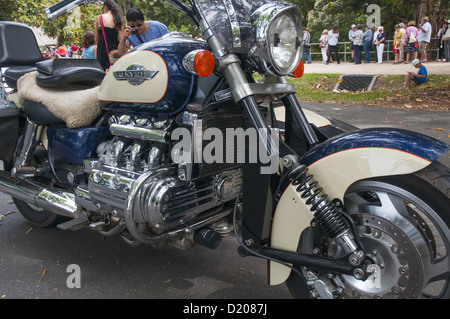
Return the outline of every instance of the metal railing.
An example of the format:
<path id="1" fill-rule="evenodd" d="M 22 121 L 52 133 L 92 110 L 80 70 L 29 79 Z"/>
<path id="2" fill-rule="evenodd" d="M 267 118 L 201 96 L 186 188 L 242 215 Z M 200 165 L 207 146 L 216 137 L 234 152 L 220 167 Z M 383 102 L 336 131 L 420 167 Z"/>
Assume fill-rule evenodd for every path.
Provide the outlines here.
<path id="1" fill-rule="evenodd" d="M 346 62 L 351 60 L 351 42 L 338 42 L 340 60 Z M 393 44 L 394 40 L 385 40 L 385 46 L 383 52 L 383 61 L 395 61 L 395 56 L 393 53 Z M 322 61 L 322 56 L 321 49 L 319 46 L 320 43 L 311 43 L 311 57 L 313 61 Z M 427 52 L 435 52 L 435 58 L 437 55 L 438 50 L 437 45 L 438 38 L 432 38 L 430 45 L 427 50 Z M 371 57 L 371 61 L 374 61 L 376 56 L 376 45 L 372 45 L 370 51 Z M 363 61 L 365 56 L 364 51 L 364 47 L 362 50 L 362 59 Z M 316 59 L 313 58 L 317 55 L 320 57 Z M 332 52 L 332 56 L 334 56 L 334 52 Z"/>

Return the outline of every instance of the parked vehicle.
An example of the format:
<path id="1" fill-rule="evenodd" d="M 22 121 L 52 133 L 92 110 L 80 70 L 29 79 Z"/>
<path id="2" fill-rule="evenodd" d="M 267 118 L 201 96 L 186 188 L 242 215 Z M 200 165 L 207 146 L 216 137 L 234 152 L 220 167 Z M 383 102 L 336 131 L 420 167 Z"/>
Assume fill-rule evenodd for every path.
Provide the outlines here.
<path id="1" fill-rule="evenodd" d="M 189 5 L 177 0 L 168 0 L 175 8 L 189 14 L 207 41 L 196 40 L 180 32 L 174 32 L 135 48 L 120 58 L 106 74 L 95 60 L 71 59 L 43 60 L 30 27 L 12 22 L 0 22 L 0 67 L 7 68 L 2 77 L 6 91 L 0 103 L 0 155 L 5 168 L 0 174 L 0 191 L 11 195 L 20 213 L 34 225 L 75 231 L 87 227 L 106 236 L 120 236 L 131 245 L 146 244 L 157 248 L 168 244 L 181 248 L 200 245 L 213 249 L 219 246 L 222 237 L 234 233 L 240 244 L 240 255 L 268 259 L 270 285 L 286 283 L 295 298 L 427 298 L 429 284 L 438 284 L 442 287 L 436 298 L 450 298 L 449 285 L 450 201 L 449 196 L 450 170 L 437 161 L 450 147 L 433 138 L 406 130 L 378 128 L 360 130 L 303 110 L 295 95 L 296 91 L 288 76 L 302 77 L 303 67 L 300 58 L 301 13 L 297 7 L 286 2 L 234 0 L 190 0 Z M 65 0 L 48 9 L 48 16 L 53 18 L 86 1 Z M 262 81 L 254 80 L 256 72 L 264 76 Z"/>

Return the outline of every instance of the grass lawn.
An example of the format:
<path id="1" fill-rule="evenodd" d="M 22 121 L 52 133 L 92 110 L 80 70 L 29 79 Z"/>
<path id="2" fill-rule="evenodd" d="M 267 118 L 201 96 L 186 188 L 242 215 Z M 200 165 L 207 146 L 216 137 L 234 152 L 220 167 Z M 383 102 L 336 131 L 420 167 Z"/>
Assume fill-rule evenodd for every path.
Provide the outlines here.
<path id="1" fill-rule="evenodd" d="M 290 79 L 296 88 L 298 101 L 313 102 L 330 102 L 352 104 L 385 106 L 405 108 L 415 108 L 445 111 L 450 111 L 450 75 L 429 75 L 427 83 L 418 86 L 414 84 L 410 90 L 403 90 L 405 75 L 385 75 L 379 76 L 374 85 L 372 91 L 352 92 L 345 92 L 335 93 L 333 90 L 340 76 L 339 74 L 304 74 L 302 78 L 298 79 Z"/>

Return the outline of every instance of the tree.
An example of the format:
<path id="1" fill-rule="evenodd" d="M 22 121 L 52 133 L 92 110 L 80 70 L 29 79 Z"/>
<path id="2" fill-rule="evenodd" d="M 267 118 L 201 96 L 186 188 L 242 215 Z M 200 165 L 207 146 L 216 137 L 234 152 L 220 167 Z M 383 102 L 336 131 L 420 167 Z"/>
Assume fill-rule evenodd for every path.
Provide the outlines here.
<path id="1" fill-rule="evenodd" d="M 51 37 L 57 38 L 59 44 L 81 44 L 82 37 L 85 31 L 94 29 L 95 23 L 95 16 L 101 13 L 101 4 L 86 4 L 78 8 L 71 14 L 61 16 L 51 21 L 48 21 L 45 14 L 45 9 L 55 3 L 55 1 L 45 0 L 18 0 L 14 1 L 0 0 L 0 7 L 9 8 L 9 12 L 2 11 L 5 15 L 1 19 L 22 23 L 32 27 L 37 27 L 42 29 L 44 33 Z"/>
<path id="2" fill-rule="evenodd" d="M 297 5 L 301 9 L 303 17 L 303 26 L 307 26 L 313 39 L 318 39 L 323 29 L 329 29 L 335 24 L 339 25 L 342 34 L 346 34 L 352 23 L 366 23 L 369 14 L 366 10 L 369 4 L 377 4 L 381 9 L 381 22 L 387 32 L 388 38 L 392 38 L 395 24 L 412 20 L 420 22 L 420 18 L 426 15 L 430 18 L 433 28 L 433 37 L 445 18 L 450 18 L 449 5 L 449 0 L 414 0 L 410 1 L 396 0 L 372 0 L 368 2 L 357 0 L 287 0 Z M 7 20 L 21 22 L 31 26 L 40 27 L 48 36 L 57 37 L 59 43 L 79 43 L 85 31 L 94 29 L 95 16 L 102 13 L 102 2 L 95 4 L 83 4 L 74 14 L 62 16 L 52 21 L 47 21 L 44 12 L 45 8 L 57 2 L 59 0 L 0 0 L 0 20 Z M 143 12 L 146 19 L 160 21 L 168 26 L 169 30 L 176 30 L 185 32 L 195 36 L 198 32 L 197 28 L 187 15 L 174 9 L 164 0 L 115 0 L 125 14 L 131 7 L 139 7 Z"/>
<path id="3" fill-rule="evenodd" d="M 193 22 L 186 14 L 175 9 L 165 0 L 135 0 L 134 2 L 136 6 L 140 8 L 143 12 L 146 19 L 159 21 L 163 23 L 167 26 L 170 31 L 178 31 L 185 32 L 192 35 L 192 36 L 196 36 L 199 32 L 197 28 Z"/>

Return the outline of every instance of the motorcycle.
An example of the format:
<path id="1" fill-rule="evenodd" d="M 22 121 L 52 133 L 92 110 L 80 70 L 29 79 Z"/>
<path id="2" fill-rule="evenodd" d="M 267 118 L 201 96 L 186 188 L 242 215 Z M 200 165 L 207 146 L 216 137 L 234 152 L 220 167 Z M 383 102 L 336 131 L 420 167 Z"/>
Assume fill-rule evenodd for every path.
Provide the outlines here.
<path id="1" fill-rule="evenodd" d="M 191 17 L 206 41 L 196 40 L 184 33 L 172 32 L 159 39 L 138 46 L 122 57 L 105 74 L 96 60 L 68 59 L 43 60 L 31 29 L 19 23 L 0 22 L 0 68 L 7 68 L 2 76 L 3 92 L 0 104 L 0 157 L 4 163 L 4 171 L 0 171 L 0 191 L 10 195 L 21 214 L 33 225 L 75 231 L 87 227 L 104 236 L 119 236 L 130 245 L 173 246 L 184 249 L 198 244 L 215 250 L 223 237 L 234 233 L 240 245 L 239 255 L 267 259 L 270 285 L 286 284 L 295 298 L 449 298 L 450 248 L 450 170 L 438 161 L 450 146 L 433 138 L 409 131 L 389 128 L 357 129 L 302 109 L 295 95 L 296 90 L 287 77 L 301 77 L 304 66 L 300 59 L 301 14 L 299 8 L 287 2 L 236 0 L 167 0 L 171 5 Z M 65 0 L 47 9 L 48 18 L 52 19 L 88 1 L 82 0 Z M 432 295 L 429 287 L 441 287 Z"/>

